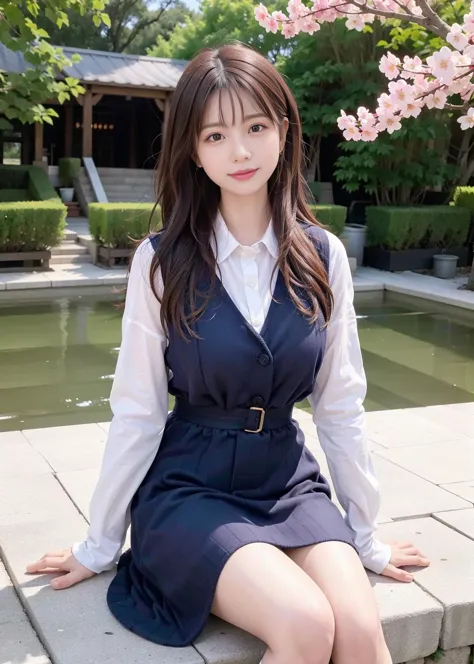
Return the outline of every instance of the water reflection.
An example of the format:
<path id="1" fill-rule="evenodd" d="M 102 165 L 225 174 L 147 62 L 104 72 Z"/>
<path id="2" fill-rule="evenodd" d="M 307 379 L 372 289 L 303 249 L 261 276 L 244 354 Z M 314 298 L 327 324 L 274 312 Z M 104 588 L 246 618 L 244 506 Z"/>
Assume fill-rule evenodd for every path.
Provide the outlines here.
<path id="1" fill-rule="evenodd" d="M 110 419 L 109 397 L 120 342 L 121 326 L 121 312 L 116 309 L 114 301 L 89 296 L 72 300 L 65 298 L 51 302 L 39 302 L 17 305 L 7 304 L 0 306 L 0 431 L 105 421 Z M 367 410 L 388 409 L 474 401 L 474 322 L 437 311 L 424 310 L 419 307 L 387 304 L 357 306 L 359 331 L 368 381 Z"/>

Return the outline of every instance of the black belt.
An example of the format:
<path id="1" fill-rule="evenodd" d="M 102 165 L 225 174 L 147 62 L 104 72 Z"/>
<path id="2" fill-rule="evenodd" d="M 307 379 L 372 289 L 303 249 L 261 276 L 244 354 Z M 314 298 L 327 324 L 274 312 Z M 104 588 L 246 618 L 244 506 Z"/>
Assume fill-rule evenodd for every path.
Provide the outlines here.
<path id="1" fill-rule="evenodd" d="M 266 429 L 275 429 L 291 424 L 293 405 L 278 408 L 264 409 L 259 407 L 239 408 L 227 410 L 218 407 L 198 406 L 193 405 L 185 400 L 177 398 L 172 412 L 179 418 L 198 425 L 221 429 L 242 430 L 249 433 L 258 433 Z"/>

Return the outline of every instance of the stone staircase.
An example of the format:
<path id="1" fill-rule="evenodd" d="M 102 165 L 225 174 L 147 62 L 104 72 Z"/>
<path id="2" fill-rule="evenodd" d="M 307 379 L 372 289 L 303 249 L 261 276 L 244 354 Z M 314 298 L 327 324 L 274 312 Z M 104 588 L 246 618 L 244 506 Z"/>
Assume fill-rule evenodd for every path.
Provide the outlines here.
<path id="1" fill-rule="evenodd" d="M 78 241 L 78 231 L 67 228 L 64 233 L 64 238 L 60 245 L 51 249 L 51 254 L 50 265 L 84 264 L 92 262 L 92 258 L 86 247 L 79 244 Z"/>
<path id="2" fill-rule="evenodd" d="M 109 202 L 144 202 L 151 203 L 155 201 L 154 184 L 154 170 L 107 168 L 99 168 L 97 169 Z"/>

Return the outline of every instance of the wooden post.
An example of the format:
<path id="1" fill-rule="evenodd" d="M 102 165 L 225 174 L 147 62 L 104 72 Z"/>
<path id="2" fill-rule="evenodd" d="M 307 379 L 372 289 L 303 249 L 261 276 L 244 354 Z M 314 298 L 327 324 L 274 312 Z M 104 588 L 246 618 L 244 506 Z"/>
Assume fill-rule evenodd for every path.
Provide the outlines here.
<path id="1" fill-rule="evenodd" d="M 83 104 L 83 122 L 82 145 L 82 157 L 92 157 L 93 137 L 92 121 L 93 117 L 93 111 L 92 94 L 89 89 L 84 93 Z"/>
<path id="2" fill-rule="evenodd" d="M 43 124 L 36 121 L 35 126 L 35 140 L 34 161 L 42 163 L 43 155 Z"/>
<path id="3" fill-rule="evenodd" d="M 73 107 L 70 105 L 64 107 L 65 113 L 65 132 L 64 155 L 66 157 L 72 157 L 73 130 Z"/>

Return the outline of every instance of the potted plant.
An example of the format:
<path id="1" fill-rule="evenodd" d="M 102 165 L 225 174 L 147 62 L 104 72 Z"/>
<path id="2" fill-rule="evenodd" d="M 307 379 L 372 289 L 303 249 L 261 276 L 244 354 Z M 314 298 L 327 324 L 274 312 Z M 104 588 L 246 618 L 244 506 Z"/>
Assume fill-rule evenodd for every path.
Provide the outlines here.
<path id="1" fill-rule="evenodd" d="M 59 172 L 60 186 L 59 190 L 62 202 L 64 203 L 72 203 L 74 196 L 74 180 L 79 174 L 81 166 L 81 160 L 78 158 L 61 158 L 59 161 Z"/>

